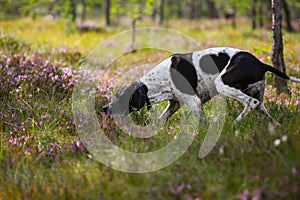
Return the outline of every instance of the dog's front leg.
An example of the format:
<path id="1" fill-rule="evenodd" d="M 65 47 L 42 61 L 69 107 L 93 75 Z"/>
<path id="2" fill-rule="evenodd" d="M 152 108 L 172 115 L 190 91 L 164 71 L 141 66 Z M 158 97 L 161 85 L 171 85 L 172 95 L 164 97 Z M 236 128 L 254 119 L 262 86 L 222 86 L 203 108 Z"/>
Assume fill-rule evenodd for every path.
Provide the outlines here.
<path id="1" fill-rule="evenodd" d="M 200 124 L 206 126 L 207 124 L 207 119 L 205 113 L 204 114 L 202 103 L 199 97 L 195 95 L 181 95 L 181 96 L 178 100 L 184 103 L 189 107 L 191 111 L 195 116 L 199 118 L 200 122 Z"/>
<path id="2" fill-rule="evenodd" d="M 168 101 L 170 102 L 169 103 L 168 105 L 159 118 L 159 120 L 158 118 L 160 124 L 165 124 L 168 119 L 180 108 L 180 104 L 179 101 L 172 99 Z"/>

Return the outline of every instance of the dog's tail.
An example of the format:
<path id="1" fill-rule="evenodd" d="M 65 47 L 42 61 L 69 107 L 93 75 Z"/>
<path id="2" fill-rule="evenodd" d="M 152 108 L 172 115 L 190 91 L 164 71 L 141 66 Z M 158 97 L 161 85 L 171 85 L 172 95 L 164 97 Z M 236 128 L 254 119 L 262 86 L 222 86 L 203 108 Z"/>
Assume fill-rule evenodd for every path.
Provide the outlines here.
<path id="1" fill-rule="evenodd" d="M 271 72 L 280 77 L 284 79 L 299 83 L 300 83 L 300 79 L 296 78 L 297 77 L 290 76 L 282 72 L 275 68 L 270 66 L 270 65 L 265 64 L 263 65 L 264 70 Z"/>

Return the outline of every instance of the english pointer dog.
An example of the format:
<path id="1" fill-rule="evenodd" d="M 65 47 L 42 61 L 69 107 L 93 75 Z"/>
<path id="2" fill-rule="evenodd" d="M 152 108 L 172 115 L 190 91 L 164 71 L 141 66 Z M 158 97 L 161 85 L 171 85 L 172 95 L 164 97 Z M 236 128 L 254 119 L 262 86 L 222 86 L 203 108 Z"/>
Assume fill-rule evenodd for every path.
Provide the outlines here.
<path id="1" fill-rule="evenodd" d="M 271 116 L 266 109 L 264 105 L 264 96 L 266 80 L 265 73 L 268 71 L 284 79 L 299 83 L 300 79 L 288 75 L 262 62 L 249 52 L 237 49 L 225 47 L 218 48 L 212 48 L 201 51 L 183 54 L 175 54 L 169 57 L 160 63 L 138 80 L 130 85 L 118 91 L 111 103 L 103 107 L 103 111 L 109 115 L 126 115 L 134 111 L 138 111 L 146 105 L 150 110 L 151 104 L 166 101 L 170 102 L 159 118 L 163 122 L 167 121 L 184 103 L 188 106 L 194 114 L 202 119 L 206 120 L 202 105 L 218 94 L 220 94 L 237 100 L 244 104 L 244 109 L 235 120 L 234 125 L 253 110 L 256 110 L 265 115 L 275 124 L 280 125 Z"/>

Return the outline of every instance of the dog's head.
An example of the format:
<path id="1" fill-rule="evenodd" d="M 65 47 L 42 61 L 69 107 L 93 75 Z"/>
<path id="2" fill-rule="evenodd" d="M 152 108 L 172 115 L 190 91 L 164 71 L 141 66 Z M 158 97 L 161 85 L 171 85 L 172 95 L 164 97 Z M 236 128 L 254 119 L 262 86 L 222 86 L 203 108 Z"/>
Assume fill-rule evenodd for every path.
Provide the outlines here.
<path id="1" fill-rule="evenodd" d="M 144 83 L 140 82 L 135 82 L 130 85 L 119 90 L 116 94 L 111 103 L 103 107 L 103 111 L 107 114 L 113 116 L 125 116 L 134 111 L 138 111 L 146 105 L 147 105 L 148 109 L 152 108 L 151 107 L 151 104 L 147 95 L 148 89 L 146 85 Z"/>

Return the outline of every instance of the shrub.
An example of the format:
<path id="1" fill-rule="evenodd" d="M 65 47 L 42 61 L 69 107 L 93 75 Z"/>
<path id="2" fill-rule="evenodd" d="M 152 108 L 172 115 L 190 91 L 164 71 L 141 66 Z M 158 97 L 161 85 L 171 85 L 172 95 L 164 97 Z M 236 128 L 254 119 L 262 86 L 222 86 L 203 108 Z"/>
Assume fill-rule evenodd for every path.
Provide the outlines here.
<path id="1" fill-rule="evenodd" d="M 21 142 L 23 145 L 25 140 L 24 135 L 29 136 L 34 133 L 34 130 L 40 127 L 50 126 L 57 131 L 73 130 L 73 122 L 70 102 L 76 71 L 73 67 L 61 62 L 54 64 L 48 60 L 43 58 L 40 53 L 34 53 L 29 55 L 25 53 L 17 53 L 11 52 L 5 55 L 3 52 L 0 52 L 0 79 L 1 83 L 0 88 L 0 114 L 3 125 L 3 131 L 9 133 L 6 137 L 10 141 L 9 143 L 15 146 Z"/>

